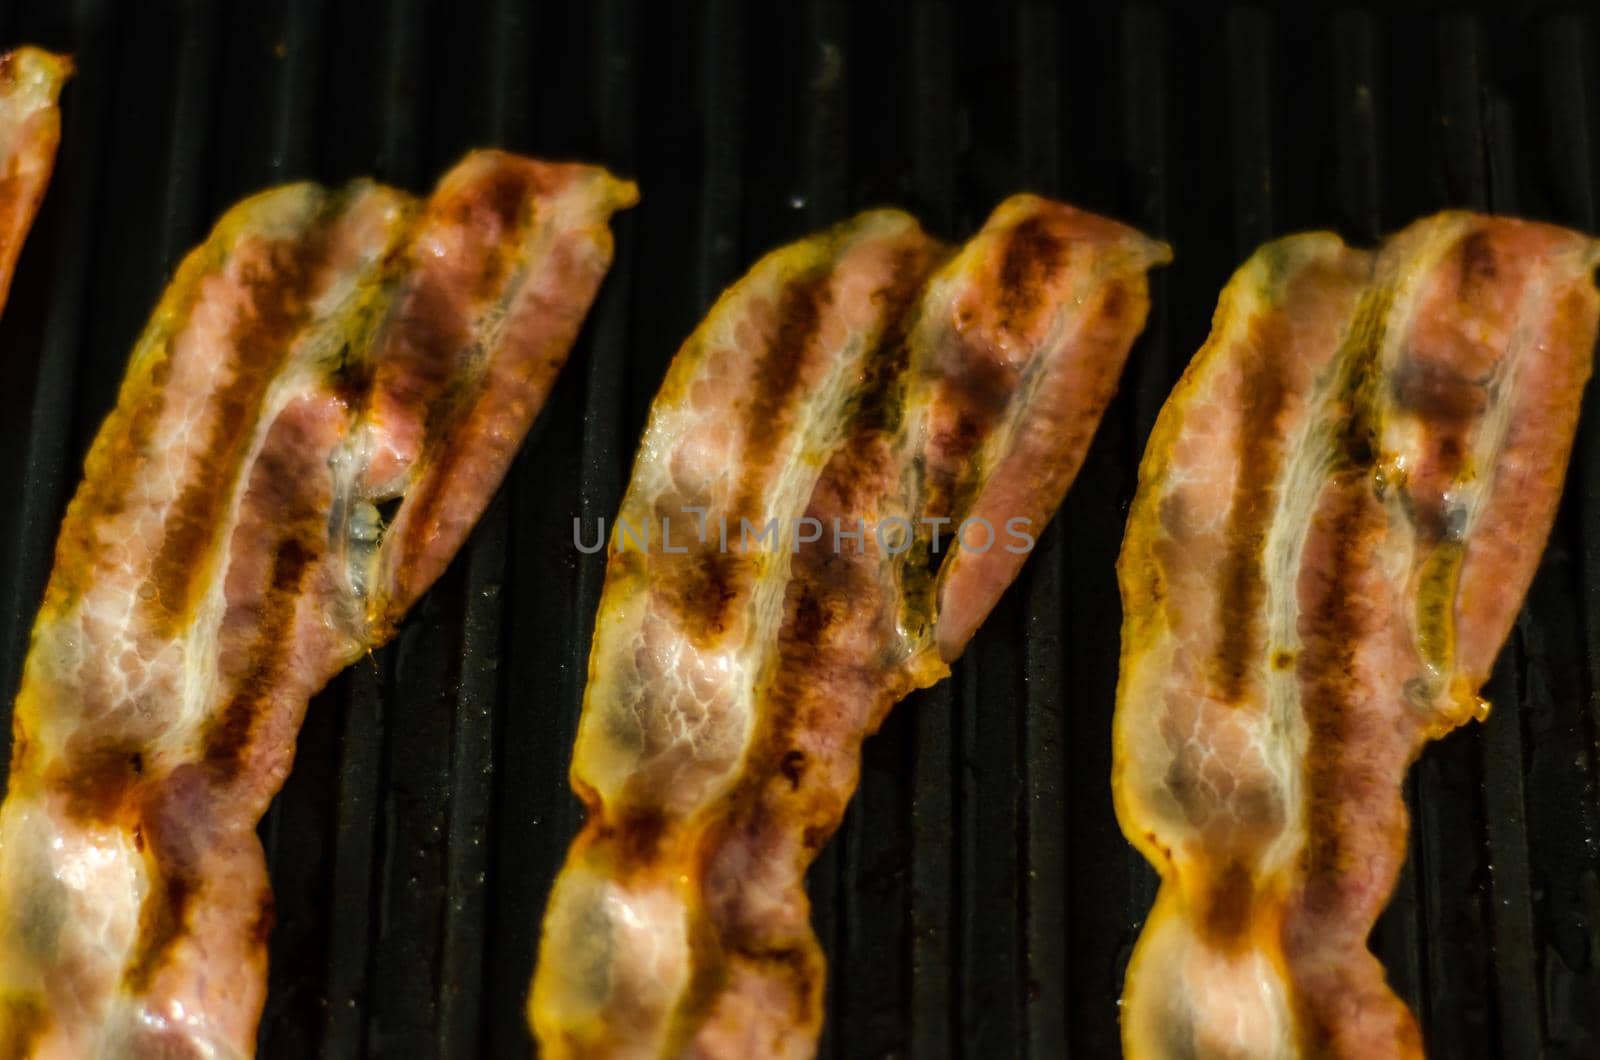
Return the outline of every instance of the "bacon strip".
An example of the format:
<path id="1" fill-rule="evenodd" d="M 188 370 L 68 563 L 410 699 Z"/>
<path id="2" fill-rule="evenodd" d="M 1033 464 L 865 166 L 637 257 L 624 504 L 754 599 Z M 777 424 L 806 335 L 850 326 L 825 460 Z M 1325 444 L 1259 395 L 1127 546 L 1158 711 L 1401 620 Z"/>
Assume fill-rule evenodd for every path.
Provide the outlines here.
<path id="1" fill-rule="evenodd" d="M 529 1014 L 546 1056 L 804 1056 L 813 1052 L 822 1017 L 823 958 L 810 927 L 803 872 L 838 824 L 858 777 L 860 745 L 899 698 L 940 679 L 1022 565 L 1025 552 L 1070 485 L 1148 309 L 1146 270 L 1168 258 L 1167 249 L 1116 223 L 1029 195 L 1007 201 L 962 252 L 949 258 L 902 213 L 875 212 L 768 256 L 727 293 L 678 355 L 657 398 L 612 543 L 571 779 L 590 814 L 551 896 Z M 973 525 L 967 550 L 951 551 L 952 524 L 970 517 L 990 521 L 994 541 Z M 764 544 L 739 532 L 771 520 L 783 535 Z M 663 535 L 648 549 L 629 536 L 648 522 Z"/>
<path id="2" fill-rule="evenodd" d="M 60 135 L 60 113 L 57 102 L 62 87 L 74 70 L 70 58 L 26 45 L 0 56 L 0 308 L 5 304 L 20 251 L 43 197 L 52 171 Z"/>
<path id="3" fill-rule="evenodd" d="M 1600 302 L 1591 279 L 1600 243 L 1562 228 L 1452 212 L 1414 224 L 1370 256 L 1325 233 L 1292 237 L 1262 247 L 1224 289 L 1212 334 L 1167 402 L 1147 448 L 1119 567 L 1126 619 L 1115 729 L 1114 788 L 1122 830 L 1162 874 L 1162 886 L 1130 965 L 1123 1006 L 1124 1048 L 1129 1057 L 1419 1057 L 1419 1030 L 1365 944 L 1405 856 L 1404 774 L 1426 741 L 1488 711 L 1478 693 L 1518 611 L 1554 517 L 1595 339 Z"/>
<path id="4" fill-rule="evenodd" d="M 135 350 L 118 402 L 87 456 L 85 479 L 67 513 L 17 700 L 10 789 L 0 814 L 0 1055 L 39 1056 L 252 1056 L 264 989 L 271 900 L 255 826 L 288 771 L 307 699 L 345 666 L 387 639 L 410 604 L 437 577 L 489 500 L 563 363 L 611 257 L 609 214 L 636 201 L 634 187 L 590 166 L 546 164 L 496 152 L 477 152 L 449 172 L 426 202 L 366 181 L 333 191 L 302 183 L 269 191 L 235 206 L 182 265 Z M 398 504 L 386 526 L 376 506 Z"/>

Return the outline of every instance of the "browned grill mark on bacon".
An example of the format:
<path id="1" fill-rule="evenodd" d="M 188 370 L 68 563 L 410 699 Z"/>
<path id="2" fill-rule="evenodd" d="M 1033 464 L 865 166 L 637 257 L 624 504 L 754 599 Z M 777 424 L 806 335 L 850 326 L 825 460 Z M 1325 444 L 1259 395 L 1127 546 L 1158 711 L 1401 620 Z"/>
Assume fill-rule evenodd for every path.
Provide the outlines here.
<path id="1" fill-rule="evenodd" d="M 652 862 L 668 836 L 669 824 L 664 814 L 653 807 L 627 807 L 598 829 L 597 840 L 613 845 L 619 865 L 626 867 L 644 866 Z"/>
<path id="2" fill-rule="evenodd" d="M 10 173 L 0 174 L 0 204 L 8 203 L 19 195 L 25 193 L 23 179 L 18 173 Z"/>
<path id="3" fill-rule="evenodd" d="M 805 826 L 802 831 L 802 845 L 809 855 L 814 855 L 819 852 L 832 836 L 837 826 L 830 822 L 822 824 L 810 824 Z"/>
<path id="4" fill-rule="evenodd" d="M 1297 672 L 1302 689 L 1303 715 L 1308 732 L 1303 768 L 1304 783 L 1303 826 L 1305 838 L 1299 865 L 1306 909 L 1313 911 L 1338 901 L 1339 882 L 1351 869 L 1343 810 L 1348 804 L 1350 779 L 1344 754 L 1349 726 L 1363 718 L 1363 705 L 1352 701 L 1356 646 L 1369 634 L 1370 620 L 1358 598 L 1355 580 L 1380 529 L 1381 512 L 1372 505 L 1360 481 L 1351 473 L 1335 490 L 1332 510 L 1322 517 L 1328 536 L 1337 543 L 1331 551 L 1342 559 L 1324 574 L 1314 604 L 1301 616 L 1305 642 Z M 1307 1056 L 1321 1055 L 1331 1037 L 1329 1000 L 1297 988 L 1292 995 L 1300 1046 Z M 1301 968 L 1291 961 L 1290 975 L 1293 982 Z"/>
<path id="5" fill-rule="evenodd" d="M 0 1060 L 23 1060 L 33 1054 L 35 1046 L 50 1026 L 49 1014 L 43 1006 L 32 999 L 20 997 L 0 997 Z"/>
<path id="6" fill-rule="evenodd" d="M 1345 362 L 1337 400 L 1331 410 L 1337 425 L 1334 458 L 1340 470 L 1373 469 L 1377 458 L 1377 404 L 1373 390 L 1382 384 L 1377 362 L 1386 330 L 1386 318 L 1393 300 L 1393 290 L 1381 287 L 1369 292 L 1363 299 L 1347 339 L 1348 351 L 1342 355 Z"/>
<path id="7" fill-rule="evenodd" d="M 802 557 L 791 593 L 796 597 L 774 680 L 765 691 L 763 729 L 751 752 L 764 767 L 752 771 L 739 790 L 726 799 L 726 811 L 735 820 L 748 817 L 749 827 L 760 829 L 768 806 L 767 784 L 774 775 L 784 778 L 784 787 L 801 799 L 810 793 L 803 785 L 809 758 L 798 745 L 806 719 L 799 708 L 811 706 L 802 674 L 820 671 L 825 676 L 835 673 L 842 662 L 837 649 L 827 647 L 829 630 L 848 621 L 855 606 L 867 603 L 874 587 L 849 561 L 812 549 L 810 563 Z M 799 821 L 822 834 L 817 837 L 819 847 L 838 825 L 826 811 L 814 821 Z"/>
<path id="8" fill-rule="evenodd" d="M 804 752 L 797 749 L 790 749 L 782 754 L 778 767 L 779 771 L 788 782 L 793 790 L 799 790 L 803 778 L 807 760 Z"/>
<path id="9" fill-rule="evenodd" d="M 752 560 L 740 554 L 744 546 L 740 519 L 747 519 L 755 529 L 749 546 L 754 549 L 770 547 L 752 539 L 764 529 L 767 518 L 760 501 L 777 448 L 805 395 L 799 389 L 809 348 L 814 344 L 826 310 L 831 301 L 829 268 L 820 267 L 782 287 L 776 304 L 774 333 L 756 364 L 748 407 L 743 416 L 745 428 L 738 470 L 741 482 L 726 516 L 728 524 L 728 553 L 706 547 L 679 568 L 676 581 L 659 585 L 659 598 L 672 607 L 681 628 L 696 644 L 709 645 L 726 631 L 732 618 L 730 610 L 753 575 Z M 689 530 L 693 522 L 687 513 L 661 513 Z M 780 539 L 778 548 L 788 547 L 788 542 Z M 680 538 L 673 547 L 686 543 Z"/>
<path id="10" fill-rule="evenodd" d="M 230 491 L 218 485 L 236 481 L 250 450 L 263 400 L 289 351 L 290 341 L 304 326 L 308 313 L 307 299 L 325 260 L 330 215 L 324 214 L 305 241 L 275 243 L 267 253 L 267 263 L 242 278 L 253 311 L 229 335 L 234 377 L 212 397 L 211 422 L 206 443 L 196 454 L 197 463 L 166 521 L 164 537 L 151 565 L 146 597 L 155 634 L 166 638 L 187 622 L 209 572 L 209 544 L 223 526 L 222 516 L 231 502 Z"/>
<path id="11" fill-rule="evenodd" d="M 303 579 L 320 553 L 304 538 L 290 536 L 279 542 L 271 562 L 270 587 L 261 604 L 258 636 L 249 650 L 252 662 L 231 699 L 222 708 L 206 734 L 203 757 L 214 777 L 223 782 L 238 769 L 252 738 L 254 727 L 287 663 L 289 649 L 293 643 L 292 628 Z"/>
<path id="12" fill-rule="evenodd" d="M 281 422 L 270 427 L 260 453 L 247 473 L 247 492 L 242 504 L 252 509 L 247 518 L 270 518 L 276 528 L 260 599 L 254 603 L 252 618 L 252 641 L 237 648 L 249 660 L 229 699 L 216 713 L 204 735 L 202 759 L 216 783 L 223 784 L 243 766 L 258 718 L 269 709 L 275 689 L 281 686 L 295 641 L 295 620 L 308 576 L 325 553 L 327 544 L 326 505 L 317 477 L 316 456 L 306 454 L 299 430 Z"/>
<path id="13" fill-rule="evenodd" d="M 463 386 L 454 393 L 435 393 L 428 406 L 434 410 L 428 417 L 424 432 L 424 449 L 431 454 L 432 473 L 411 488 L 404 501 L 412 527 L 417 528 L 401 542 L 403 553 L 397 565 L 401 606 L 409 606 L 411 593 L 405 585 L 407 571 L 431 545 L 431 529 L 439 520 L 448 492 L 448 482 L 469 455 L 470 439 L 462 437 L 474 396 L 465 395 Z M 473 389 L 481 395 L 483 382 L 479 379 Z M 389 621 L 391 616 L 380 616 L 377 620 L 381 624 Z"/>
<path id="14" fill-rule="evenodd" d="M 1061 267 L 1065 244 L 1046 218 L 1034 213 L 1020 221 L 1012 230 L 1003 253 L 997 293 L 1004 327 L 1023 333 L 1032 330 L 1041 309 L 1052 303 L 1050 285 Z"/>
<path id="15" fill-rule="evenodd" d="M 460 366 L 457 357 L 471 344 L 472 326 L 451 289 L 424 281 L 408 291 L 393 327 L 397 337 L 389 340 L 400 347 L 373 369 L 376 384 L 407 411 L 423 413 L 426 440 L 440 439 L 459 413 L 461 400 L 438 400 L 453 383 L 460 385 L 454 374 Z"/>
<path id="16" fill-rule="evenodd" d="M 1481 414 L 1488 405 L 1488 396 L 1484 381 L 1466 378 L 1452 365 L 1420 360 L 1407 357 L 1397 367 L 1392 377 L 1391 391 L 1397 408 L 1407 411 L 1444 429 L 1452 426 L 1468 424 Z"/>
<path id="17" fill-rule="evenodd" d="M 668 603 L 680 618 L 681 629 L 698 644 L 712 644 L 726 632 L 733 617 L 730 610 L 753 575 L 751 559 L 733 550 L 742 546 L 736 537 L 734 527 L 729 526 L 729 551 L 723 552 L 720 547 L 699 550 L 689 557 L 681 578 L 676 581 L 664 580 L 659 587 L 660 598 Z M 682 547 L 686 542 L 676 541 L 673 547 Z"/>
<path id="18" fill-rule="evenodd" d="M 477 269 L 465 278 L 465 291 L 459 290 L 448 274 L 434 282 L 424 261 L 417 270 L 423 281 L 410 290 L 403 320 L 398 325 L 412 355 L 404 359 L 402 371 L 385 375 L 410 407 L 426 410 L 423 450 L 437 447 L 455 429 L 480 392 L 482 381 L 474 372 L 462 377 L 463 359 L 473 354 L 474 322 L 469 314 L 500 295 L 523 253 L 522 241 L 536 219 L 533 205 L 524 201 L 535 180 L 528 172 L 505 169 L 495 172 L 478 194 L 457 199 L 443 224 L 470 230 L 496 228 L 503 236 L 479 260 Z M 424 484 L 431 496 L 419 498 L 416 505 L 431 511 L 443 486 Z"/>
<path id="19" fill-rule="evenodd" d="M 477 212 L 484 209 L 496 220 L 503 231 L 521 233 L 534 222 L 533 205 L 529 197 L 533 190 L 531 174 L 524 170 L 501 169 L 484 186 L 481 196 L 465 199 L 460 204 L 459 224 L 471 225 Z M 493 252 L 483 255 L 481 268 L 471 284 L 473 301 L 484 302 L 503 287 L 508 274 L 520 257 L 520 242 L 503 241 L 495 245 Z"/>
<path id="20" fill-rule="evenodd" d="M 879 293 L 888 323 L 883 334 L 878 354 L 867 362 L 860 387 L 854 397 L 848 433 L 859 435 L 875 430 L 886 434 L 899 428 L 905 413 L 906 371 L 910 358 L 909 332 L 915 321 L 915 311 L 923 279 L 949 256 L 949 249 L 941 247 L 933 254 L 927 246 L 897 250 L 891 274 L 894 282 Z"/>
<path id="21" fill-rule="evenodd" d="M 1238 467 L 1226 529 L 1227 551 L 1223 560 L 1217 602 L 1218 640 L 1213 662 L 1222 701 L 1237 705 L 1241 702 L 1262 647 L 1262 604 L 1267 590 L 1263 568 L 1267 532 L 1272 522 L 1277 496 L 1276 483 L 1285 453 L 1277 425 L 1289 396 L 1281 361 L 1289 337 L 1287 324 L 1278 313 L 1267 312 L 1251 320 L 1251 348 L 1256 352 L 1241 379 Z"/>
<path id="22" fill-rule="evenodd" d="M 958 318 L 947 340 L 955 347 L 945 352 L 936 402 L 954 411 L 955 425 L 934 441 L 938 459 L 927 468 L 925 512 L 932 517 L 960 516 L 986 469 L 970 465 L 981 442 L 990 435 L 1016 395 L 1021 367 L 1002 360 L 1001 351 L 988 349 L 981 339 L 970 340 L 963 334 L 973 321 Z M 1035 329 L 1042 314 L 1058 305 L 1053 283 L 1062 266 L 1066 245 L 1047 219 L 1035 214 L 1024 218 L 1009 230 L 991 290 L 1000 312 L 998 330 L 1025 337 Z M 1124 295 L 1114 297 L 1112 306 L 1120 312 Z M 1098 421 L 1099 410 L 1085 412 L 1093 423 Z"/>
<path id="23" fill-rule="evenodd" d="M 1062 410 L 1060 421 L 1070 428 L 1061 432 L 1062 441 L 1059 448 L 1046 455 L 1038 466 L 1038 481 L 1047 481 L 1065 467 L 1074 468 L 1080 463 L 1121 376 L 1122 362 L 1098 358 L 1088 366 L 1093 374 L 1084 381 L 1082 402 L 1070 409 Z M 1079 333 L 1093 341 L 1101 341 L 1098 336 L 1123 334 L 1129 326 L 1124 318 L 1136 304 L 1140 322 L 1148 308 L 1147 282 L 1142 273 L 1135 278 L 1107 277 L 1099 285 L 1099 297 L 1083 313 Z M 968 474 L 970 491 L 974 494 L 982 482 L 982 471 L 975 467 Z"/>
<path id="24" fill-rule="evenodd" d="M 276 923 L 275 900 L 271 889 L 263 889 L 258 896 L 256 913 L 249 926 L 249 938 L 260 950 L 265 950 L 269 942 L 271 933 Z"/>
<path id="25" fill-rule="evenodd" d="M 482 428 L 483 407 L 495 400 L 475 334 L 495 299 L 504 299 L 525 254 L 528 234 L 539 221 L 537 203 L 524 203 L 516 197 L 538 189 L 542 182 L 536 171 L 498 172 L 481 193 L 462 197 L 453 207 L 453 223 L 469 230 L 494 229 L 500 233 L 477 276 L 468 277 L 467 291 L 458 290 L 458 277 L 430 274 L 425 263 L 416 269 L 420 280 L 408 293 L 404 317 L 394 325 L 402 355 L 377 369 L 378 385 L 409 408 L 426 410 L 421 451 L 429 454 L 432 469 L 411 487 L 405 502 L 410 529 L 399 545 L 397 598 L 400 606 L 409 606 L 412 595 L 405 574 L 433 544 L 433 536 L 452 494 L 451 483 L 471 457 L 477 431 Z M 552 355 L 530 360 L 520 384 L 531 394 L 543 394 L 565 361 L 564 347 Z M 574 258 L 575 247 L 559 241 L 546 252 L 554 260 L 580 274 L 586 267 Z M 439 223 L 424 218 L 423 228 Z"/>
<path id="26" fill-rule="evenodd" d="M 736 947 L 734 951 L 752 962 L 760 963 L 770 969 L 779 968 L 792 985 L 789 995 L 793 1003 L 792 1011 L 797 1018 L 802 1019 L 820 1002 L 824 982 L 820 954 L 814 946 L 796 945 Z"/>
<path id="27" fill-rule="evenodd" d="M 1227 863 L 1208 883 L 1205 894 L 1205 904 L 1201 919 L 1202 932 L 1209 942 L 1223 952 L 1232 952 L 1242 945 L 1251 926 L 1251 917 L 1255 903 L 1254 878 L 1248 866 L 1234 860 Z"/>
<path id="28" fill-rule="evenodd" d="M 1303 712 L 1309 732 L 1306 752 L 1305 827 L 1307 841 L 1302 868 L 1308 882 L 1338 873 L 1347 867 L 1342 852 L 1342 757 L 1347 720 L 1352 714 L 1352 677 L 1357 643 L 1368 632 L 1369 622 L 1354 590 L 1355 569 L 1368 551 L 1365 545 L 1377 530 L 1373 523 L 1376 510 L 1369 504 L 1359 484 L 1349 480 L 1337 489 L 1334 510 L 1322 518 L 1336 546 L 1329 551 L 1348 560 L 1331 566 L 1325 575 L 1314 606 L 1306 611 L 1301 622 L 1306 629 L 1297 672 L 1303 692 Z"/>
<path id="29" fill-rule="evenodd" d="M 446 399 L 449 410 L 429 419 L 424 436 L 434 440 L 430 444 L 432 471 L 424 480 L 412 487 L 404 500 L 411 526 L 422 530 L 410 533 L 402 542 L 403 553 L 397 566 L 401 573 L 397 576 L 403 582 L 406 576 L 403 572 L 411 568 L 430 544 L 428 528 L 434 526 L 439 518 L 446 495 L 449 480 L 467 457 L 468 440 L 459 436 L 466 401 L 458 397 Z M 404 606 L 410 606 L 410 592 L 402 585 L 398 594 Z"/>
<path id="30" fill-rule="evenodd" d="M 690 983 L 665 1047 L 659 1053 L 663 1056 L 689 1055 L 695 1032 L 742 963 L 749 972 L 752 966 L 766 976 L 778 975 L 790 984 L 790 989 L 782 992 L 788 1009 L 783 1018 L 774 1018 L 778 1013 L 768 1011 L 768 1023 L 783 1028 L 803 1023 L 821 1006 L 825 975 L 822 957 L 813 940 L 798 940 L 791 944 L 758 944 L 718 938 L 704 929 L 695 938 L 695 946 L 714 959 L 697 962 L 695 978 Z M 779 1055 L 782 1051 L 781 1041 L 757 1041 L 751 1045 L 752 1056 Z"/>
<path id="31" fill-rule="evenodd" d="M 135 743 L 111 743 L 71 755 L 50 771 L 45 783 L 65 793 L 65 809 L 74 820 L 84 823 L 116 824 L 128 817 L 138 803 L 139 787 L 143 777 L 143 759 Z"/>
<path id="32" fill-rule="evenodd" d="M 981 440 L 1008 406 L 1014 393 L 1016 369 L 982 352 L 964 353 L 956 358 L 953 371 L 941 382 L 941 398 L 949 402 L 960 410 L 960 425 L 953 437 L 954 444 L 949 453 L 954 463 L 970 455 L 976 443 Z"/>
<path id="33" fill-rule="evenodd" d="M 1097 326 L 1103 329 L 1107 325 L 1114 325 L 1120 323 L 1133 301 L 1130 281 L 1115 281 L 1108 284 L 1097 312 L 1100 318 Z"/>
<path id="34" fill-rule="evenodd" d="M 189 934 L 192 910 L 204 900 L 206 852 L 217 829 L 226 827 L 215 814 L 216 778 L 201 768 L 182 763 L 162 777 L 151 777 L 143 787 L 137 812 L 145 841 L 144 859 L 148 872 L 149 888 L 139 908 L 137 937 L 123 969 L 122 988 L 135 996 L 149 989 L 160 971 L 168 963 L 175 946 Z"/>
<path id="35" fill-rule="evenodd" d="M 1488 287 L 1499 279 L 1500 272 L 1497 254 L 1489 232 L 1480 228 L 1466 236 L 1461 242 L 1459 250 L 1458 297 L 1463 304 L 1470 305 L 1479 299 Z"/>
<path id="36" fill-rule="evenodd" d="M 953 517 L 962 510 L 962 502 L 970 492 L 968 462 L 1006 409 L 1012 397 L 1016 373 L 1014 369 L 981 353 L 974 355 L 952 351 L 945 354 L 954 361 L 946 378 L 938 384 L 936 402 L 954 412 L 955 424 L 940 433 L 933 443 L 938 457 L 926 467 L 924 507 L 930 518 Z M 953 335 L 949 341 L 959 344 L 962 339 Z"/>
<path id="37" fill-rule="evenodd" d="M 729 516 L 732 522 L 743 516 L 764 523 L 766 514 L 756 509 L 777 445 L 794 416 L 795 406 L 804 396 L 797 391 L 809 348 L 815 343 L 825 310 L 831 301 L 829 270 L 820 268 L 808 276 L 783 286 L 775 311 L 775 332 L 769 345 L 761 352 L 754 375 L 739 468 L 742 482 Z"/>
<path id="38" fill-rule="evenodd" d="M 136 993 L 147 990 L 171 947 L 183 934 L 190 904 L 198 889 L 198 881 L 191 880 L 178 869 L 157 870 L 152 880 L 152 886 L 140 908 L 138 941 L 123 976 L 123 989 Z"/>
<path id="39" fill-rule="evenodd" d="M 342 349 L 336 365 L 328 377 L 329 390 L 337 397 L 343 407 L 350 412 L 369 408 L 376 377 L 375 366 L 370 357 L 358 353 L 347 343 Z"/>

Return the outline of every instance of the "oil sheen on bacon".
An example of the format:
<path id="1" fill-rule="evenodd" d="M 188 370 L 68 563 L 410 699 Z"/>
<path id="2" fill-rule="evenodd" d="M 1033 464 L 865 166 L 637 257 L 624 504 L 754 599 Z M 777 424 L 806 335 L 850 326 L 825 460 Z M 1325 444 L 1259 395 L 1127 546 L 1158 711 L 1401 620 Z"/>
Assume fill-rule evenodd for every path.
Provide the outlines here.
<path id="1" fill-rule="evenodd" d="M 5 304 L 17 259 L 50 179 L 60 135 L 60 112 L 56 103 L 63 85 L 74 71 L 70 58 L 25 45 L 0 57 L 0 307 Z"/>
<path id="2" fill-rule="evenodd" d="M 1003 549 L 1007 519 L 1028 519 L 1039 534 L 1075 475 L 1148 309 L 1146 270 L 1168 258 L 1166 248 L 1121 225 L 1048 200 L 1022 195 L 1003 203 L 982 231 L 953 256 L 897 211 L 874 211 L 768 256 L 722 298 L 674 360 L 655 403 L 612 542 L 571 778 L 590 814 L 551 896 L 529 1013 L 546 1056 L 802 1057 L 813 1053 L 822 1017 L 824 961 L 810 927 L 803 873 L 836 827 L 858 779 L 860 745 L 899 698 L 940 680 L 1026 559 Z M 949 524 L 935 554 L 930 519 L 986 518 L 1000 538 L 985 552 L 981 525 L 969 530 L 974 549 L 951 553 Z M 782 541 L 754 539 L 767 520 L 777 520 Z M 646 549 L 623 525 L 659 535 Z"/>
<path id="3" fill-rule="evenodd" d="M 1456 212 L 1419 221 L 1369 255 L 1325 233 L 1291 237 L 1262 247 L 1223 291 L 1211 335 L 1163 409 L 1145 455 L 1119 567 L 1126 616 L 1115 731 L 1114 788 L 1122 830 L 1163 875 L 1162 887 L 1129 967 L 1122 1011 L 1128 1057 L 1416 1057 L 1423 1051 L 1415 1019 L 1389 989 L 1366 941 L 1403 861 L 1407 826 L 1401 781 L 1425 742 L 1488 711 L 1479 694 L 1538 563 L 1557 506 L 1596 335 L 1595 240 L 1551 226 Z"/>
<path id="4" fill-rule="evenodd" d="M 181 266 L 135 349 L 118 401 L 88 454 L 84 480 L 66 515 L 16 704 L 10 788 L 0 814 L 0 1055 L 11 1057 L 253 1056 L 273 909 L 255 826 L 287 773 L 306 700 L 342 668 L 385 640 L 416 597 L 440 574 L 487 503 L 561 367 L 612 255 L 608 216 L 635 201 L 635 189 L 595 168 L 479 151 L 465 158 L 424 202 L 368 181 L 332 190 L 302 183 L 269 191 L 235 206 Z"/>

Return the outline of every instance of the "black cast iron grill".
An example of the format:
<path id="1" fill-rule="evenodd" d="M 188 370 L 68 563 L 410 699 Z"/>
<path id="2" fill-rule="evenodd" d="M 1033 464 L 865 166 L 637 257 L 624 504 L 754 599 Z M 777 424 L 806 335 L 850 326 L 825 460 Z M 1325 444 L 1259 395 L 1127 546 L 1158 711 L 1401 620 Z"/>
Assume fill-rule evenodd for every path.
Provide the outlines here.
<path id="1" fill-rule="evenodd" d="M 1069 11 L 1044 2 L 559 3 L 206 2 L 0 2 L 0 37 L 75 51 L 59 168 L 0 329 L 0 682 L 9 704 L 61 514 L 92 432 L 112 403 L 130 345 L 177 260 L 228 202 L 273 182 L 370 174 L 420 191 L 470 145 L 599 160 L 641 180 L 644 204 L 618 222 L 618 261 L 541 423 L 469 547 L 385 651 L 339 678 L 311 707 L 294 773 L 261 829 L 279 903 L 261 1056 L 522 1056 L 530 1050 L 521 1014 L 543 901 L 579 818 L 565 781 L 604 560 L 572 548 L 572 523 L 613 513 L 644 416 L 667 360 L 713 299 L 759 252 L 870 204 L 904 203 L 944 237 L 964 237 L 1005 193 L 1031 187 L 1126 219 L 1173 242 L 1178 260 L 1154 279 L 1154 312 L 1094 450 L 1058 521 L 949 682 L 900 706 L 867 749 L 861 794 L 812 875 L 816 925 L 832 958 L 824 1057 L 1114 1057 L 1120 977 L 1155 879 L 1115 829 L 1107 782 L 1119 615 L 1113 564 L 1144 438 L 1170 385 L 1205 335 L 1217 291 L 1255 244 L 1287 231 L 1327 226 L 1363 243 L 1446 204 L 1514 212 L 1596 231 L 1600 61 L 1593 18 L 1575 5 L 1142 5 Z M 1430 748 L 1412 778 L 1413 857 L 1374 943 L 1438 1057 L 1600 1056 L 1600 394 L 1591 394 L 1565 502 L 1543 566 L 1490 689 L 1496 715 Z"/>

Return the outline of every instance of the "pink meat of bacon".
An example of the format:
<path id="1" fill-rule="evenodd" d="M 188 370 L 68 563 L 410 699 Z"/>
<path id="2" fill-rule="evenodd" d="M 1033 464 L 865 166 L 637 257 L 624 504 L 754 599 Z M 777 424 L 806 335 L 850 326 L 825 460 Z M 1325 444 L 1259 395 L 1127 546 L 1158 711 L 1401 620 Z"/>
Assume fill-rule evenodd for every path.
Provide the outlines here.
<path id="1" fill-rule="evenodd" d="M 529 1014 L 546 1057 L 794 1057 L 813 1053 L 822 1017 L 824 962 L 810 925 L 803 873 L 838 824 L 857 781 L 861 744 L 902 696 L 940 680 L 1023 564 L 1028 540 L 1041 531 L 1075 476 L 1148 310 L 1146 270 L 1168 259 L 1166 248 L 1117 223 L 1030 195 L 1004 202 L 973 241 L 951 256 L 903 213 L 877 210 L 769 255 L 725 295 L 678 354 L 656 399 L 612 542 L 571 778 L 590 814 L 556 884 L 546 918 Z M 955 527 L 969 517 L 968 549 L 951 548 Z M 658 535 L 647 547 L 627 534 L 649 527 Z"/>
<path id="2" fill-rule="evenodd" d="M 1119 567 L 1125 615 L 1113 762 L 1117 811 L 1125 834 L 1162 873 L 1162 886 L 1129 968 L 1122 1010 L 1128 1057 L 1416 1057 L 1423 1048 L 1414 1018 L 1388 988 L 1366 939 L 1397 878 L 1407 838 L 1401 781 L 1425 742 L 1487 712 L 1479 692 L 1519 609 L 1556 511 L 1596 334 L 1597 296 L 1592 280 L 1600 243 L 1562 228 L 1467 213 L 1445 213 L 1412 225 L 1369 255 L 1325 233 L 1290 237 L 1261 248 L 1223 291 L 1212 333 L 1163 409 L 1146 452 Z"/>
<path id="3" fill-rule="evenodd" d="M 10 788 L 0 813 L 0 1055 L 22 1057 L 252 1056 L 263 993 L 272 904 L 255 826 L 288 772 L 307 699 L 341 669 L 386 639 L 417 596 L 440 574 L 491 497 L 564 361 L 611 258 L 610 214 L 636 200 L 634 188 L 596 168 L 478 151 L 453 168 L 425 202 L 368 181 L 331 191 L 308 183 L 277 188 L 237 204 L 182 265 L 134 351 L 118 402 L 88 454 L 84 480 L 66 515 L 16 704 Z M 398 504 L 386 526 L 376 505 Z"/>
<path id="4" fill-rule="evenodd" d="M 0 56 L 0 308 L 5 303 L 20 250 L 42 200 L 52 171 L 60 135 L 60 112 L 56 102 L 63 85 L 73 72 L 71 59 L 27 45 Z"/>

